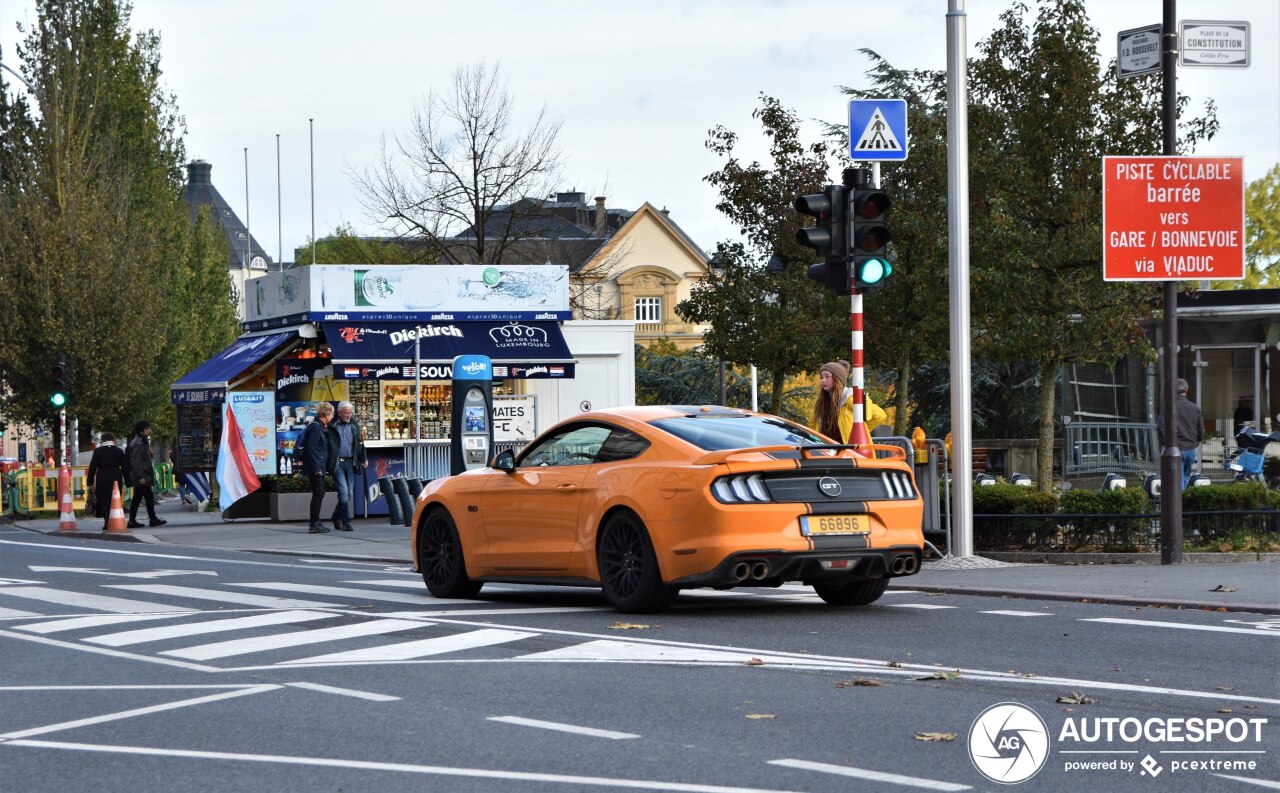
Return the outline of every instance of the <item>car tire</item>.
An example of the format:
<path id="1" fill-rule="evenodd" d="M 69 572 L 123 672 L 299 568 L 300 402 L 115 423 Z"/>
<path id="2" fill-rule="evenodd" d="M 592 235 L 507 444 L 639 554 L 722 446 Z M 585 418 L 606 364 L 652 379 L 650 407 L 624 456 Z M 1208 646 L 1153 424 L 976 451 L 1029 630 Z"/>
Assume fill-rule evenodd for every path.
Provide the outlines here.
<path id="1" fill-rule="evenodd" d="M 419 565 L 424 582 L 431 595 L 440 598 L 472 598 L 479 594 L 483 583 L 471 581 L 467 575 L 462 546 L 453 520 L 445 509 L 437 508 L 428 513 L 419 534 Z"/>
<path id="2" fill-rule="evenodd" d="M 813 585 L 814 590 L 826 603 L 836 606 L 854 606 L 870 604 L 880 598 L 886 590 L 889 582 L 888 577 L 873 579 L 859 580 L 837 583 L 817 583 Z"/>
<path id="3" fill-rule="evenodd" d="M 601 529 L 597 547 L 597 560 L 602 588 L 606 598 L 617 611 L 624 613 L 652 613 L 664 610 L 672 604 L 678 595 L 678 588 L 664 585 L 650 538 L 644 525 L 637 515 L 629 511 L 620 511 L 610 515 Z"/>

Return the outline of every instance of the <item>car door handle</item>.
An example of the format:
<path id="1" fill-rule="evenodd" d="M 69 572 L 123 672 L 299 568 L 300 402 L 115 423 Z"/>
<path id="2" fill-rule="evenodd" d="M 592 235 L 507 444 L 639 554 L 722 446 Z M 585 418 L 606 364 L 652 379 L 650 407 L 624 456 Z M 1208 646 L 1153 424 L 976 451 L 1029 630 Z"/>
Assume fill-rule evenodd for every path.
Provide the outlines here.
<path id="1" fill-rule="evenodd" d="M 571 484 L 562 484 L 557 486 L 557 491 L 564 492 L 572 492 L 578 490 L 578 485 L 569 483 Z"/>

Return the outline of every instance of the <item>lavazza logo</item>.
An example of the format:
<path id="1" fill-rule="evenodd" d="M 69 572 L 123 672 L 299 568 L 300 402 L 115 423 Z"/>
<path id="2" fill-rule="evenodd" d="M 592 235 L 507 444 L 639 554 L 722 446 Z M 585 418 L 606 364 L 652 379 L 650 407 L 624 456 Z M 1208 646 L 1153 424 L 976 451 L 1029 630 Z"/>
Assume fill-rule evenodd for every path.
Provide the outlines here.
<path id="1" fill-rule="evenodd" d="M 1199 772 L 1215 774 L 1257 771 L 1266 751 L 1260 748 L 1266 717 L 1082 717 L 1068 716 L 1055 736 L 1064 773 L 1125 773 L 1153 779 L 1168 771 L 1171 776 Z M 1016 784 L 1034 777 L 1049 761 L 1050 731 L 1037 712 L 1019 703 L 1007 702 L 989 707 L 978 716 L 969 732 L 968 751 L 975 768 L 989 780 L 1003 784 Z M 1144 755 L 1141 760 L 1127 758 Z"/>

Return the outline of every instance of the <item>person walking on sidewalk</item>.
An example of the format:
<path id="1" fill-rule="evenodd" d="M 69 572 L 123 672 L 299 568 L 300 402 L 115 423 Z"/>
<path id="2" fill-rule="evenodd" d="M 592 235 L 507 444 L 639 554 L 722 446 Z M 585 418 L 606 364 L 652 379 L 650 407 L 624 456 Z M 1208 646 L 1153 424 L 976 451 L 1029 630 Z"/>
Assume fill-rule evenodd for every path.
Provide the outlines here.
<path id="1" fill-rule="evenodd" d="M 357 465 L 362 472 L 368 464 L 361 426 L 353 421 L 354 405 L 348 401 L 342 401 L 337 408 L 336 418 L 328 433 L 328 444 L 329 448 L 328 465 L 334 476 L 339 501 L 332 516 L 333 528 L 340 531 L 352 531 L 353 498 Z"/>
<path id="2" fill-rule="evenodd" d="M 117 445 L 114 433 L 102 432 L 100 444 L 93 451 L 88 468 L 86 481 L 88 488 L 94 492 L 96 499 L 96 515 L 104 519 L 103 532 L 106 528 L 112 502 L 113 485 L 118 485 L 122 494 L 125 488 L 127 459 L 126 451 Z"/>
<path id="3" fill-rule="evenodd" d="M 1182 489 L 1186 490 L 1197 456 L 1197 450 L 1204 438 L 1204 423 L 1201 408 L 1187 397 L 1189 385 L 1185 379 L 1179 377 L 1175 382 L 1176 399 L 1174 405 L 1177 436 L 1176 443 L 1181 453 L 1182 465 Z M 1157 419 L 1157 427 L 1161 446 L 1165 445 L 1164 430 L 1164 415 L 1162 410 Z"/>
<path id="4" fill-rule="evenodd" d="M 326 533 L 330 530 L 320 520 L 320 513 L 325 493 L 325 477 L 329 470 L 330 444 L 329 436 L 331 432 L 329 426 L 335 410 L 330 402 L 322 402 L 317 405 L 316 419 L 305 428 L 300 444 L 300 454 L 303 473 L 309 477 L 311 492 L 309 533 Z"/>
<path id="5" fill-rule="evenodd" d="M 155 509 L 155 499 L 153 489 L 155 478 L 154 464 L 150 440 L 152 432 L 151 423 L 144 420 L 137 423 L 127 449 L 128 465 L 128 478 L 133 488 L 128 527 L 132 529 L 144 527 L 137 520 L 138 509 L 141 502 L 145 499 L 150 526 L 155 527 L 165 525 L 168 521 L 158 518 Z"/>

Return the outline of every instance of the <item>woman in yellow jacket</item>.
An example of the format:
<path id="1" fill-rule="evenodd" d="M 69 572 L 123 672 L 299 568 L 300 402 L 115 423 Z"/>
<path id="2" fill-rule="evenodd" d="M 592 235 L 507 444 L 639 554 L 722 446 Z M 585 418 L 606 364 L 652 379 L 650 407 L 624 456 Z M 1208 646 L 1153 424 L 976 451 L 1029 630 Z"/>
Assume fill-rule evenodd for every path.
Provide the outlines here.
<path id="1" fill-rule="evenodd" d="M 842 360 L 825 363 L 820 369 L 820 385 L 810 425 L 821 433 L 842 443 L 848 443 L 854 420 L 853 412 L 852 389 L 845 385 L 849 372 L 849 364 Z M 887 421 L 887 414 L 866 395 L 865 400 L 865 422 L 868 433 Z"/>

